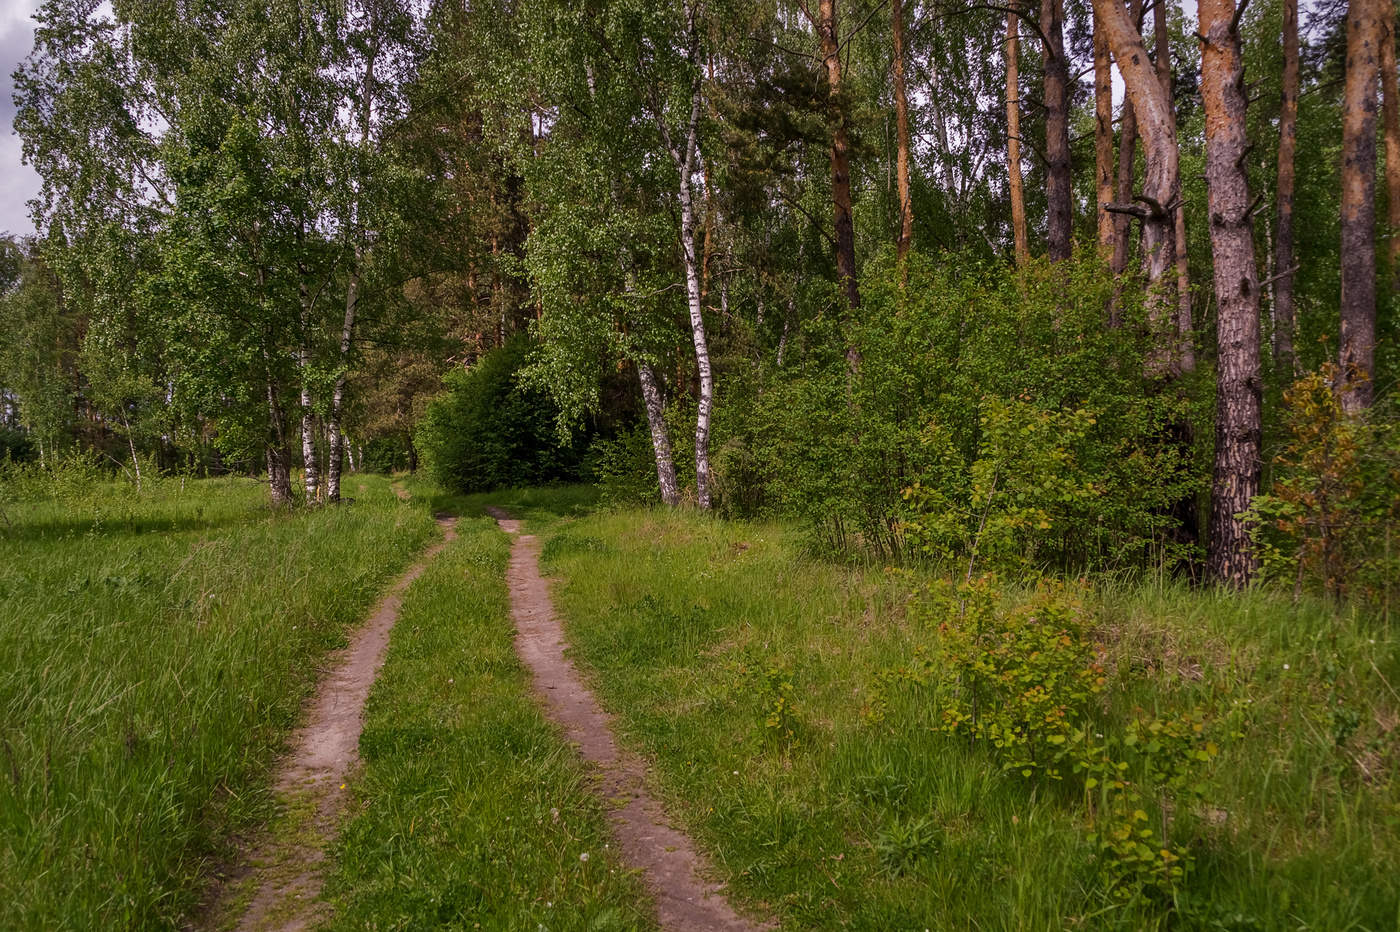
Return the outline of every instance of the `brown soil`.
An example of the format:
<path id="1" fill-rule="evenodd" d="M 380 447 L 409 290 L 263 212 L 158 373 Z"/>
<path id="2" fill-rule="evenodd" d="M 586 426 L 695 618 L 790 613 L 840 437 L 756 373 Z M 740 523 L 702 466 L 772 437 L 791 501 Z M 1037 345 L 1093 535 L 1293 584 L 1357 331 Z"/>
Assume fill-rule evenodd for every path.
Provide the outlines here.
<path id="1" fill-rule="evenodd" d="M 346 780 L 358 758 L 358 743 L 363 725 L 362 714 L 372 683 L 384 661 L 390 632 L 399 612 L 403 592 L 420 575 L 434 556 L 455 537 L 455 517 L 437 516 L 445 536 L 425 552 L 417 563 L 395 582 L 364 626 L 354 634 L 350 644 L 331 659 L 332 667 L 310 703 L 304 724 L 291 739 L 291 752 L 279 771 L 275 789 L 285 815 L 272 836 L 248 851 L 246 863 L 220 893 L 222 902 L 211 911 L 207 928 L 235 928 L 243 932 L 289 931 L 306 929 L 323 917 L 324 905 L 319 900 L 325 851 L 335 836 L 339 816 L 346 800 Z M 240 912 L 241 901 L 251 892 L 251 898 Z"/>
<path id="2" fill-rule="evenodd" d="M 670 825 L 660 804 L 645 790 L 645 762 L 619 748 L 613 736 L 612 723 L 565 654 L 566 644 L 562 629 L 553 609 L 548 587 L 538 568 L 539 544 L 534 536 L 520 533 L 520 523 L 498 508 L 487 509 L 504 531 L 517 535 L 512 551 L 508 575 L 513 617 L 517 627 L 516 650 L 533 674 L 535 689 L 549 714 L 585 759 L 598 767 L 598 794 L 611 805 L 609 820 L 626 864 L 640 871 L 657 904 L 657 918 L 664 929 L 751 932 L 768 927 L 739 916 L 722 895 L 723 886 L 703 879 L 711 872 L 690 838 Z"/>

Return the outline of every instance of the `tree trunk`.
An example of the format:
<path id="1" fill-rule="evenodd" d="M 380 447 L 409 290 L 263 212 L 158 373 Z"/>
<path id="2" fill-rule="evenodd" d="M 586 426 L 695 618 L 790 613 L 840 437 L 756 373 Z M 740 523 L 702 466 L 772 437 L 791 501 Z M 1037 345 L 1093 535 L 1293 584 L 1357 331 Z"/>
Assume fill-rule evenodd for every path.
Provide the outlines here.
<path id="1" fill-rule="evenodd" d="M 1248 508 L 1260 485 L 1261 403 L 1259 289 L 1248 185 L 1244 164 L 1247 155 L 1246 98 L 1239 34 L 1234 24 L 1235 0 L 1199 0 L 1199 30 L 1202 40 L 1201 93 L 1204 106 L 1209 223 L 1214 263 L 1214 284 L 1218 309 L 1217 341 L 1218 367 L 1216 434 L 1208 556 L 1209 571 L 1216 580 L 1236 587 L 1247 584 L 1256 567 L 1248 525 L 1238 516 Z"/>
<path id="2" fill-rule="evenodd" d="M 292 503 L 292 495 L 290 473 L 290 457 L 286 445 L 282 411 L 275 383 L 269 366 L 266 389 L 269 417 L 269 433 L 266 448 L 267 469 L 271 502 L 274 506 L 284 506 Z"/>
<path id="3" fill-rule="evenodd" d="M 1007 139 L 1008 154 L 1007 160 L 1015 257 L 1017 266 L 1024 267 L 1030 259 L 1021 162 L 1020 108 L 1018 59 L 1019 55 L 1019 22 L 1015 12 L 1008 12 L 1006 32 L 1006 99 L 1008 134 Z"/>
<path id="4" fill-rule="evenodd" d="M 361 248 L 357 245 L 354 249 L 354 256 L 347 284 L 345 311 L 339 348 L 339 369 L 332 392 L 329 420 L 327 424 L 328 438 L 328 453 L 326 483 L 326 500 L 331 503 L 339 503 L 341 496 L 340 488 L 345 446 L 341 420 L 349 360 L 357 314 L 360 282 Z"/>
<path id="5" fill-rule="evenodd" d="M 1175 367 L 1182 372 L 1192 371 L 1195 367 L 1193 334 L 1192 303 L 1184 204 L 1181 199 L 1179 176 L 1174 196 L 1172 241 L 1173 255 L 1176 274 L 1176 328 Z M 1154 5 L 1154 27 L 1155 65 L 1175 121 L 1171 56 L 1167 0 L 1159 0 Z"/>
<path id="6" fill-rule="evenodd" d="M 1285 379 L 1290 379 L 1294 372 L 1294 336 L 1296 315 L 1294 297 L 1294 218 L 1295 162 L 1299 83 L 1298 0 L 1283 0 L 1282 48 L 1283 64 L 1276 187 L 1277 226 L 1275 235 L 1274 264 L 1275 272 L 1272 331 L 1274 364 Z"/>
<path id="7" fill-rule="evenodd" d="M 1400 75 L 1397 71 L 1396 34 L 1398 30 L 1396 17 L 1393 12 L 1385 21 L 1386 32 L 1382 40 L 1382 80 L 1385 153 L 1385 174 L 1387 193 L 1388 246 L 1387 251 L 1391 294 L 1400 294 Z"/>
<path id="8" fill-rule="evenodd" d="M 1072 254 L 1072 179 L 1069 125 L 1069 84 L 1068 63 L 1063 40 L 1063 0 L 1041 0 L 1040 25 L 1044 38 L 1044 104 L 1046 112 L 1047 202 L 1047 227 L 1048 255 L 1052 261 L 1067 260 Z"/>
<path id="9" fill-rule="evenodd" d="M 363 203 L 357 202 L 354 206 L 351 233 L 352 244 L 351 265 L 347 281 L 345 305 L 339 349 L 338 373 L 332 392 L 328 430 L 328 452 L 326 486 L 326 500 L 337 504 L 341 498 L 341 478 L 345 449 L 345 441 L 341 421 L 347 376 L 357 317 L 364 252 L 362 235 Z M 362 154 L 368 155 L 372 148 L 373 97 L 375 89 L 375 70 L 378 48 L 377 41 L 372 41 L 367 55 L 359 109 L 360 127 L 360 147 Z"/>
<path id="10" fill-rule="evenodd" d="M 663 110 L 658 106 L 654 116 L 679 174 L 678 197 L 681 214 L 681 242 L 686 281 L 689 312 L 699 383 L 695 442 L 697 505 L 707 511 L 712 505 L 710 484 L 709 435 L 714 393 L 714 385 L 703 316 L 700 259 L 697 250 L 697 222 L 694 199 L 693 179 L 699 157 L 698 138 L 702 88 L 699 67 L 699 42 L 693 11 L 688 8 L 691 30 L 689 51 L 693 75 L 690 91 L 691 106 L 684 140 L 677 146 L 666 124 Z"/>
<path id="11" fill-rule="evenodd" d="M 319 485 L 319 473 L 316 455 L 314 414 L 311 407 L 310 387 L 306 382 L 307 353 L 304 349 L 299 355 L 299 366 L 302 370 L 302 384 L 299 397 L 301 420 L 301 443 L 304 472 L 304 485 L 307 505 L 313 503 L 317 500 Z"/>
<path id="12" fill-rule="evenodd" d="M 1374 349 L 1376 325 L 1375 203 L 1377 92 L 1385 16 L 1390 10 L 1390 0 L 1351 0 L 1347 17 L 1347 44 L 1343 118 L 1343 151 L 1341 217 L 1341 317 L 1339 357 L 1343 409 L 1352 415 L 1370 406 L 1373 399 Z"/>
<path id="13" fill-rule="evenodd" d="M 1097 221 L 1097 241 L 1101 253 L 1105 258 L 1115 251 L 1115 217 L 1104 208 L 1115 200 L 1115 192 L 1113 156 L 1113 120 L 1111 58 L 1107 39 L 1095 14 L 1092 40 L 1093 52 L 1095 99 L 1095 166 Z"/>
<path id="14" fill-rule="evenodd" d="M 1113 209 L 1139 217 L 1143 224 L 1143 271 L 1151 292 L 1147 306 L 1150 320 L 1162 339 L 1146 362 L 1148 376 L 1159 378 L 1175 374 L 1176 315 L 1168 295 L 1163 291 L 1163 279 L 1175 256 L 1172 246 L 1174 227 L 1173 202 L 1179 187 L 1179 156 L 1174 115 L 1168 95 L 1149 58 L 1141 36 L 1122 0 L 1094 0 L 1093 5 L 1107 36 L 1135 113 L 1144 145 L 1145 166 L 1140 205 L 1118 204 Z"/>
<path id="15" fill-rule="evenodd" d="M 896 160 L 897 194 L 899 201 L 899 232 L 897 242 L 897 256 L 902 267 L 912 242 L 913 217 L 910 189 L 910 139 L 907 90 L 905 74 L 905 57 L 902 0 L 891 0 L 891 11 L 893 34 L 893 89 L 896 114 L 897 155 Z"/>
<path id="16" fill-rule="evenodd" d="M 849 310 L 861 307 L 856 272 L 850 169 L 850 136 L 846 108 L 840 98 L 842 78 L 836 4 L 837 0 L 820 0 L 817 17 L 813 24 L 818 34 L 828 83 L 828 121 L 832 134 L 831 163 L 837 272 L 846 294 Z M 859 363 L 855 348 L 848 347 L 847 356 L 853 367 Z"/>
<path id="17" fill-rule="evenodd" d="M 664 504 L 673 507 L 679 504 L 680 497 L 672 450 L 665 420 L 665 403 L 657 377 L 650 363 L 639 360 L 637 367 L 652 443 L 660 493 Z"/>
<path id="18" fill-rule="evenodd" d="M 1138 136 L 1136 116 L 1129 96 L 1125 94 L 1122 105 L 1116 195 L 1117 203 L 1126 205 L 1132 203 L 1135 172 L 1136 145 Z M 1127 214 L 1114 214 L 1114 246 L 1110 266 L 1115 276 L 1123 274 L 1128 267 L 1131 249 L 1131 216 Z M 1132 0 L 1131 18 L 1136 28 L 1140 28 L 1142 13 L 1142 0 Z M 1102 31 L 1111 54 L 1112 49 L 1107 40 L 1107 31 L 1095 11 L 1095 31 Z M 1111 316 L 1111 322 L 1117 324 L 1117 303 Z"/>

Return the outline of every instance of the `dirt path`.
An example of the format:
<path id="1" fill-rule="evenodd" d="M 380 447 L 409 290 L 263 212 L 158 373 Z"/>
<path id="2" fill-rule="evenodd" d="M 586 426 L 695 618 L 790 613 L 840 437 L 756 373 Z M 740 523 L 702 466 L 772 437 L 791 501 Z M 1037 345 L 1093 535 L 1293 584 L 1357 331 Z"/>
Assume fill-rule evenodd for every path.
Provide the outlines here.
<path id="1" fill-rule="evenodd" d="M 272 830 L 272 837 L 251 850 L 236 878 L 225 886 L 207 928 L 235 928 L 243 932 L 289 931 L 306 929 L 322 917 L 323 905 L 319 901 L 326 848 L 335 837 L 339 815 L 345 801 L 346 779 L 357 760 L 363 710 L 373 682 L 385 658 L 390 631 L 398 615 L 404 590 L 422 573 L 433 557 L 455 538 L 456 518 L 437 516 L 445 536 L 423 553 L 417 562 L 394 583 L 365 624 L 352 637 L 350 644 L 331 658 L 332 667 L 319 686 L 304 724 L 291 739 L 292 754 L 283 762 L 275 786 L 284 813 Z"/>
<path id="2" fill-rule="evenodd" d="M 608 818 L 626 863 L 640 870 L 655 899 L 661 927 L 670 930 L 725 930 L 729 932 L 753 932 L 769 927 L 752 923 L 737 914 L 722 895 L 722 887 L 702 878 L 710 871 L 689 837 L 669 825 L 661 805 L 644 790 L 645 763 L 619 749 L 613 736 L 610 720 L 565 654 L 566 642 L 538 564 L 539 544 L 534 536 L 520 533 L 521 525 L 501 509 L 487 508 L 503 530 L 517 536 L 512 549 L 508 577 L 518 652 L 533 674 L 535 688 L 549 713 L 585 758 L 599 768 L 601 798 L 614 802 Z"/>

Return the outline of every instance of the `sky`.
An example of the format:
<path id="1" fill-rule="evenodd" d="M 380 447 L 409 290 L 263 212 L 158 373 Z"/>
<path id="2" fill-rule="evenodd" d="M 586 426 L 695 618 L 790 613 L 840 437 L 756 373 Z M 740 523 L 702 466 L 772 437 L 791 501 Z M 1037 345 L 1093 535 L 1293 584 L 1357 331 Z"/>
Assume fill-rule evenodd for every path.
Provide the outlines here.
<path id="1" fill-rule="evenodd" d="M 14 109 L 12 73 L 32 47 L 33 26 L 32 15 L 41 0 L 0 0 L 0 68 L 3 72 L 3 97 L 0 101 L 0 233 L 7 232 L 22 236 L 34 232 L 25 203 L 39 191 L 40 179 L 31 167 L 22 165 L 20 140 L 13 130 Z"/>

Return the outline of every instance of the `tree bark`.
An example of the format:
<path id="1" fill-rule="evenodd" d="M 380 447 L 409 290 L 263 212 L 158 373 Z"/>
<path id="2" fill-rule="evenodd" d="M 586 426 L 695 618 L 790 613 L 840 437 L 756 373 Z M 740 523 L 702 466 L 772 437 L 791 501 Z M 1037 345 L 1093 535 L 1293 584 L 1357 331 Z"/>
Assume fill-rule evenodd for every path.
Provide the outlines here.
<path id="1" fill-rule="evenodd" d="M 1095 13 L 1092 38 L 1093 50 L 1095 101 L 1095 170 L 1097 218 L 1097 241 L 1101 254 L 1106 257 L 1115 252 L 1115 216 L 1105 209 L 1115 198 L 1113 121 L 1111 57 L 1107 39 Z"/>
<path id="2" fill-rule="evenodd" d="M 665 404 L 660 385 L 653 368 L 649 362 L 639 361 L 637 367 L 652 442 L 659 487 L 662 500 L 665 505 L 673 507 L 679 504 L 680 497 L 672 450 L 665 421 Z"/>
<path id="3" fill-rule="evenodd" d="M 847 111 L 841 96 L 842 75 L 837 17 L 836 0 L 820 0 L 816 19 L 813 23 L 819 37 L 822 56 L 828 83 L 828 120 L 832 134 L 831 161 L 837 272 L 845 292 L 849 309 L 858 309 L 861 303 L 856 274 L 852 201 L 850 178 L 850 136 Z M 848 347 L 847 356 L 853 367 L 858 364 L 858 355 L 853 347 Z"/>
<path id="4" fill-rule="evenodd" d="M 1246 585 L 1257 566 L 1247 523 L 1238 516 L 1248 508 L 1260 485 L 1261 403 L 1259 289 L 1248 184 L 1244 164 L 1247 153 L 1246 98 L 1239 34 L 1234 22 L 1235 0 L 1198 0 L 1199 30 L 1202 40 L 1201 93 L 1204 106 L 1209 225 L 1214 261 L 1214 284 L 1218 308 L 1217 347 L 1218 360 L 1216 434 L 1208 556 L 1208 569 L 1215 580 L 1234 586 Z"/>
<path id="5" fill-rule="evenodd" d="M 319 488 L 319 475 L 315 443 L 315 417 L 312 407 L 312 400 L 309 380 L 310 376 L 311 352 L 309 344 L 309 307 L 310 299 L 304 282 L 301 287 L 301 343 L 298 350 L 297 363 L 300 379 L 299 403 L 300 407 L 301 443 L 304 472 L 304 485 L 307 505 L 316 502 Z"/>
<path id="6" fill-rule="evenodd" d="M 331 503 L 339 503 L 341 496 L 341 479 L 345 446 L 341 420 L 349 360 L 358 308 L 360 280 L 361 247 L 357 244 L 354 249 L 354 255 L 346 291 L 345 310 L 339 348 L 339 370 L 332 391 L 330 414 L 327 425 L 328 439 L 328 452 L 326 478 L 326 500 Z"/>
<path id="7" fill-rule="evenodd" d="M 1138 136 L 1136 116 L 1129 95 L 1125 95 L 1122 105 L 1116 191 L 1116 198 L 1119 205 L 1132 203 L 1135 173 L 1136 144 Z M 1115 276 L 1120 275 L 1128 268 L 1132 242 L 1131 233 L 1132 216 L 1125 214 L 1114 214 L 1114 246 L 1110 266 Z M 1131 20 L 1139 30 L 1142 17 L 1142 0 L 1131 0 Z M 1111 54 L 1112 46 L 1107 41 L 1107 32 L 1096 10 L 1095 15 L 1095 31 L 1101 31 Z M 1111 324 L 1118 324 L 1116 301 L 1111 316 Z"/>
<path id="8" fill-rule="evenodd" d="M 341 422 L 347 377 L 357 318 L 361 281 L 360 277 L 364 260 L 363 221 L 363 202 L 355 203 L 351 234 L 351 265 L 347 281 L 344 313 L 339 348 L 339 366 L 332 393 L 328 425 L 328 451 L 326 485 L 326 500 L 337 504 L 341 498 L 341 482 L 345 445 Z M 372 148 L 373 97 L 375 90 L 375 71 L 378 48 L 377 41 L 372 38 L 367 55 L 359 109 L 361 153 L 368 155 Z"/>
<path id="9" fill-rule="evenodd" d="M 902 267 L 912 242 L 913 220 L 910 186 L 910 135 L 908 113 L 908 99 L 905 72 L 905 57 L 902 0 L 891 0 L 891 12 L 893 36 L 893 89 L 896 117 L 897 155 L 896 159 L 897 193 L 899 201 L 899 232 L 897 240 L 897 257 Z"/>
<path id="10" fill-rule="evenodd" d="M 1341 318 L 1339 354 L 1342 408 L 1352 415 L 1370 406 L 1374 395 L 1372 383 L 1376 321 L 1375 204 L 1377 91 L 1384 23 L 1390 0 L 1351 0 L 1347 17 L 1347 45 L 1343 116 L 1343 155 L 1341 211 Z"/>
<path id="11" fill-rule="evenodd" d="M 1192 371 L 1195 367 L 1191 292 L 1184 204 L 1181 197 L 1179 176 L 1173 198 L 1175 205 L 1173 212 L 1172 248 L 1176 275 L 1177 312 L 1176 317 L 1177 344 L 1175 350 L 1175 367 L 1182 372 Z M 1155 64 L 1175 123 L 1173 91 L 1174 79 L 1172 70 L 1167 0 L 1157 0 L 1153 7 L 1154 23 Z"/>
<path id="12" fill-rule="evenodd" d="M 287 449 L 283 424 L 284 420 L 276 385 L 264 350 L 264 362 L 268 367 L 266 389 L 269 418 L 269 434 L 265 450 L 271 503 L 278 507 L 288 505 L 292 502 L 290 471 L 290 457 Z"/>
<path id="13" fill-rule="evenodd" d="M 1283 58 L 1276 192 L 1277 217 L 1274 248 L 1275 273 L 1272 330 L 1274 367 L 1288 380 L 1294 373 L 1294 334 L 1296 317 L 1294 295 L 1294 210 L 1296 133 L 1299 86 L 1299 45 L 1297 0 L 1283 0 L 1282 46 Z"/>
<path id="14" fill-rule="evenodd" d="M 1008 134 L 1008 154 L 1007 159 L 1014 247 L 1017 266 L 1025 266 L 1030 259 L 1021 162 L 1020 108 L 1018 59 L 1019 55 L 1019 25 L 1017 14 L 1008 11 L 1006 33 L 1006 99 Z"/>
<path id="15" fill-rule="evenodd" d="M 699 66 L 699 40 L 695 9 L 687 4 L 690 33 L 690 62 L 693 74 L 690 90 L 690 108 L 684 141 L 677 145 L 665 123 L 664 111 L 658 106 L 654 115 L 679 174 L 678 197 L 681 214 L 681 242 L 686 281 L 689 312 L 699 383 L 695 444 L 697 506 L 704 510 L 711 509 L 709 434 L 713 403 L 714 383 L 704 323 L 697 237 L 693 181 L 699 157 L 698 138 L 702 88 Z"/>
<path id="16" fill-rule="evenodd" d="M 1093 6 L 1101 21 L 1133 107 L 1144 144 L 1145 168 L 1139 205 L 1118 204 L 1114 207 L 1142 219 L 1143 272 L 1150 291 L 1147 307 L 1150 321 L 1168 342 L 1157 345 L 1145 364 L 1149 376 L 1159 378 L 1175 374 L 1176 314 L 1162 287 L 1164 275 L 1173 260 L 1173 201 L 1179 188 L 1179 156 L 1174 115 L 1168 95 L 1148 55 L 1142 38 L 1122 0 L 1094 0 Z"/>
<path id="17" fill-rule="evenodd" d="M 1072 178 L 1069 125 L 1069 87 L 1068 60 L 1064 50 L 1063 29 L 1063 0 L 1041 0 L 1040 27 L 1043 35 L 1044 75 L 1044 104 L 1046 113 L 1047 203 L 1047 236 L 1049 257 L 1053 261 L 1067 260 L 1072 255 Z"/>
<path id="18" fill-rule="evenodd" d="M 1387 248 L 1391 294 L 1400 294 L 1400 76 L 1397 72 L 1396 35 L 1398 30 L 1396 14 L 1392 10 L 1392 15 L 1385 18 L 1386 31 L 1382 41 L 1382 79 L 1385 162 L 1385 173 L 1387 196 L 1388 243 Z"/>

